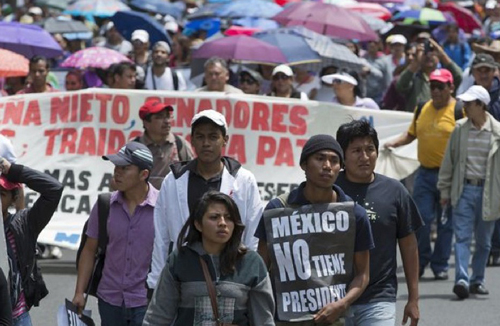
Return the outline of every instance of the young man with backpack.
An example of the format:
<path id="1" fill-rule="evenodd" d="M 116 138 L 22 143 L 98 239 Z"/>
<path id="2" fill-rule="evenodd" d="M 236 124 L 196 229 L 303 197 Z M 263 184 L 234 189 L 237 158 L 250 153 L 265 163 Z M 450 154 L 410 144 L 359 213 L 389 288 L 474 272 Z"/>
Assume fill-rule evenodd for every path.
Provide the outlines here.
<path id="1" fill-rule="evenodd" d="M 57 180 L 46 174 L 19 164 L 10 163 L 0 156 L 0 189 L 3 219 L 10 271 L 7 277 L 9 279 L 12 310 L 13 326 L 31 325 L 29 311 L 32 306 L 38 306 L 40 300 L 46 296 L 48 292 L 36 262 L 36 243 L 38 236 L 50 221 L 62 195 L 63 187 Z M 21 183 L 39 193 L 40 197 L 36 201 L 31 208 L 22 209 L 13 214 L 9 213 L 8 209 L 13 205 L 20 193 Z"/>
<path id="2" fill-rule="evenodd" d="M 424 273 L 425 268 L 429 263 L 436 280 L 448 280 L 448 263 L 451 253 L 452 238 L 453 234 L 450 207 L 445 208 L 444 214 L 440 204 L 440 194 L 437 187 L 438 175 L 448 141 L 453 130 L 457 119 L 464 116 L 457 113 L 457 102 L 452 96 L 454 89 L 453 76 L 451 72 L 445 69 L 437 69 L 431 73 L 429 79 L 431 94 L 431 100 L 425 103 L 422 107 L 415 110 L 413 120 L 408 130 L 396 139 L 385 144 L 386 148 L 406 145 L 418 138 L 418 146 L 417 150 L 420 166 L 416 174 L 414 183 L 413 198 L 420 212 L 425 225 L 416 232 L 419 249 L 420 278 Z M 437 219 L 437 238 L 433 251 L 431 248 L 430 229 L 432 222 Z"/>
<path id="3" fill-rule="evenodd" d="M 103 156 L 103 160 L 110 160 L 115 166 L 112 185 L 115 190 L 110 197 L 106 231 L 99 227 L 104 224 L 98 219 L 107 218 L 97 211 L 103 206 L 97 204 L 93 206 L 89 219 L 85 242 L 78 263 L 78 273 L 76 287 L 73 302 L 78 308 L 79 314 L 84 309 L 86 299 L 85 294 L 92 276 L 95 263 L 95 257 L 99 247 L 103 248 L 98 239 L 103 237 L 102 232 L 106 232 L 107 242 L 104 246 L 104 265 L 102 269 L 102 276 L 97 287 L 98 307 L 103 326 L 137 326 L 142 325 L 148 302 L 146 284 L 146 279 L 151 260 L 154 236 L 153 214 L 158 192 L 148 181 L 149 175 L 153 165 L 153 157 L 149 149 L 143 144 L 136 142 L 131 142 L 121 148 L 117 154 Z"/>
<path id="4" fill-rule="evenodd" d="M 163 41 L 158 41 L 153 45 L 152 54 L 152 65 L 146 69 L 145 88 L 151 90 L 160 90 L 183 91 L 187 90 L 186 82 L 180 73 L 178 73 L 168 66 L 171 49 L 167 43 Z"/>
<path id="5" fill-rule="evenodd" d="M 136 138 L 135 140 L 147 146 L 153 155 L 153 167 L 150 173 L 150 177 L 149 181 L 155 188 L 159 190 L 164 178 L 170 171 L 170 165 L 177 162 L 190 161 L 194 156 L 190 145 L 184 138 L 174 134 L 171 131 L 171 124 L 173 107 L 165 104 L 155 99 L 146 101 L 139 111 L 139 116 L 143 122 L 144 130 L 144 134 Z"/>

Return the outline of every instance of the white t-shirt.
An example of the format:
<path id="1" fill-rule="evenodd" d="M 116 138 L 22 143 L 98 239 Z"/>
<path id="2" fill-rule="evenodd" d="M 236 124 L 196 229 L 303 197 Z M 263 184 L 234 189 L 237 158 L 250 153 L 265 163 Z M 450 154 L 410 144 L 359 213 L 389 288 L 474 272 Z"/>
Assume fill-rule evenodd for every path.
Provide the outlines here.
<path id="1" fill-rule="evenodd" d="M 11 142 L 8 138 L 3 135 L 0 134 L 0 156 L 6 159 L 7 161 L 11 163 L 15 163 L 16 159 L 16 157 L 13 146 Z"/>
<path id="2" fill-rule="evenodd" d="M 174 84 L 173 80 L 172 73 L 176 73 L 178 77 L 178 91 L 187 91 L 187 86 L 183 76 L 175 71 L 168 67 L 165 70 L 162 76 L 158 77 L 154 75 L 152 71 L 152 67 L 148 67 L 146 77 L 145 84 L 145 88 L 151 90 L 174 90 Z"/>

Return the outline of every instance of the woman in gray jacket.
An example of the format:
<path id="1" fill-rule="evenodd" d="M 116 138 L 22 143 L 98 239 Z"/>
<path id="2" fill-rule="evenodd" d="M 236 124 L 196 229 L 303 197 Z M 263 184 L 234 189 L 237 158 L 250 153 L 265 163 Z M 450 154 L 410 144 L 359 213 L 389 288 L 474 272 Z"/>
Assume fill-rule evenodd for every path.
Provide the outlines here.
<path id="1" fill-rule="evenodd" d="M 215 286 L 220 323 L 243 325 L 274 326 L 274 302 L 270 280 L 264 263 L 256 252 L 247 250 L 240 242 L 244 227 L 236 204 L 228 195 L 215 191 L 209 191 L 202 196 L 194 212 L 183 227 L 178 238 L 177 249 L 170 256 L 161 276 L 146 314 L 143 325 L 166 325 L 219 325 L 215 320 L 200 259 L 206 262 L 212 282 Z"/>

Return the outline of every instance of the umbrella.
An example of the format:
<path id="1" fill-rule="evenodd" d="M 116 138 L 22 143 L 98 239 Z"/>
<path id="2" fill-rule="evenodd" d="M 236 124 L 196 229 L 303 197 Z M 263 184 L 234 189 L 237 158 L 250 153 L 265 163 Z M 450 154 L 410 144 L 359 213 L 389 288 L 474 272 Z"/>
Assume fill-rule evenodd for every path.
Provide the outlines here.
<path id="1" fill-rule="evenodd" d="M 279 24 L 276 21 L 268 19 L 263 18 L 259 18 L 245 17 L 246 18 L 242 18 L 233 20 L 232 21 L 233 24 L 242 26 L 247 27 L 263 29 L 267 30 L 268 29 L 274 29 L 279 28 Z"/>
<path id="2" fill-rule="evenodd" d="M 182 12 L 181 8 L 171 3 L 164 0 L 130 0 L 130 5 L 139 9 L 150 12 L 157 13 L 164 15 L 169 15 L 173 16 L 178 19 L 182 17 Z"/>
<path id="3" fill-rule="evenodd" d="M 288 29 L 280 28 L 282 29 L 270 30 L 256 33 L 252 36 L 260 40 L 276 46 L 283 52 L 286 57 L 286 61 L 282 61 L 291 65 L 303 64 L 313 62 L 320 62 L 321 60 L 320 56 L 310 47 L 302 36 L 292 33 Z"/>
<path id="4" fill-rule="evenodd" d="M 282 51 L 286 54 L 288 53 L 292 57 L 288 59 L 293 59 L 299 52 L 310 53 L 321 60 L 318 62 L 310 61 L 306 65 L 306 70 L 318 70 L 322 67 L 333 65 L 340 68 L 348 68 L 360 71 L 364 65 L 363 61 L 343 45 L 332 42 L 330 38 L 310 30 L 302 26 L 293 26 L 295 27 L 282 28 L 275 30 L 266 31 L 254 34 L 254 37 L 271 42 L 275 42 L 280 49 L 283 45 Z M 293 46 L 288 46 L 287 41 L 297 45 L 294 52 Z"/>
<path id="5" fill-rule="evenodd" d="M 422 32 L 430 32 L 430 28 L 427 26 L 421 25 L 417 23 L 411 24 L 409 25 L 400 23 L 396 23 L 391 29 L 386 32 L 382 32 L 384 38 L 386 38 L 390 35 L 397 34 L 401 34 L 405 36 L 408 40 L 412 40 L 415 36 Z"/>
<path id="6" fill-rule="evenodd" d="M 149 34 L 150 43 L 153 44 L 159 41 L 165 41 L 171 45 L 172 41 L 162 25 L 152 17 L 145 13 L 130 11 L 119 11 L 112 16 L 111 20 L 119 33 L 126 39 L 130 39 L 133 32 L 138 29 L 146 30 Z"/>
<path id="7" fill-rule="evenodd" d="M 243 17 L 251 17 L 270 18 L 274 16 L 284 9 L 278 5 L 274 3 L 262 0 L 236 0 L 234 1 L 222 6 L 215 10 L 216 15 L 222 17 L 236 18 Z"/>
<path id="8" fill-rule="evenodd" d="M 216 16 L 216 12 L 217 8 L 219 8 L 225 4 L 222 3 L 208 3 L 194 12 L 186 16 L 186 20 L 191 20 L 203 18 L 212 17 Z"/>
<path id="9" fill-rule="evenodd" d="M 482 27 L 481 23 L 477 17 L 472 14 L 472 12 L 452 2 L 448 2 L 444 3 L 438 3 L 438 10 L 445 12 L 450 12 L 454 16 L 458 26 L 463 29 L 467 33 L 471 33 L 475 29 L 481 29 Z"/>
<path id="10" fill-rule="evenodd" d="M 207 32 L 207 37 L 211 37 L 220 31 L 221 21 L 219 18 L 206 18 L 204 19 L 197 19 L 193 20 L 186 24 L 184 29 L 183 34 L 188 35 L 196 31 L 203 30 Z"/>
<path id="11" fill-rule="evenodd" d="M 88 28 L 83 22 L 79 21 L 72 20 L 68 18 L 62 16 L 57 18 L 49 18 L 43 22 L 43 26 L 46 31 L 52 34 L 56 34 L 58 33 L 62 34 L 67 33 L 87 33 L 91 31 Z"/>
<path id="12" fill-rule="evenodd" d="M 261 30 L 257 28 L 244 27 L 240 26 L 230 26 L 224 33 L 224 35 L 229 36 L 241 35 L 245 35 L 250 36 L 259 31 Z"/>
<path id="13" fill-rule="evenodd" d="M 122 54 L 114 50 L 101 47 L 91 47 L 78 51 L 71 55 L 62 62 L 60 66 L 63 67 L 71 67 L 75 68 L 84 69 L 89 67 L 107 69 L 111 64 L 118 63 L 124 61 L 132 61 Z"/>
<path id="14" fill-rule="evenodd" d="M 56 9 L 62 10 L 66 9 L 70 1 L 71 0 L 38 0 L 34 2 L 36 3 L 34 4 L 41 6 L 45 6 L 50 7 Z"/>
<path id="15" fill-rule="evenodd" d="M 121 11 L 130 10 L 130 8 L 125 4 L 118 0 L 77 0 L 69 5 L 65 13 L 70 14 L 76 16 L 81 16 L 90 15 L 102 17 L 109 17 L 114 15 L 117 11 Z"/>
<path id="16" fill-rule="evenodd" d="M 40 55 L 50 58 L 61 56 L 63 52 L 58 43 L 54 40 L 50 34 L 39 26 L 33 25 L 23 24 L 15 22 L 0 22 L 0 48 L 4 48 L 29 58 L 31 58 L 36 55 Z"/>
<path id="17" fill-rule="evenodd" d="M 275 46 L 259 40 L 255 38 L 244 35 L 239 35 L 237 36 L 231 36 L 204 43 L 201 47 L 193 52 L 192 57 L 195 58 L 208 58 L 216 56 L 229 60 L 233 60 L 260 63 L 281 63 L 286 62 L 286 56 Z"/>
<path id="18" fill-rule="evenodd" d="M 350 10 L 350 11 L 370 16 L 380 19 L 385 20 L 389 20 L 392 16 L 391 12 L 386 8 L 376 3 L 359 3 L 340 3 L 339 6 Z"/>
<path id="19" fill-rule="evenodd" d="M 363 19 L 348 10 L 338 6 L 316 2 L 303 2 L 290 5 L 277 15 L 272 18 L 285 26 L 291 26 L 302 25 L 321 34 L 344 39 L 356 39 L 360 41 L 378 40 L 378 36 Z"/>
<path id="20" fill-rule="evenodd" d="M 390 23 L 388 23 L 381 19 L 376 18 L 372 16 L 363 14 L 359 14 L 360 17 L 364 19 L 367 23 L 373 30 L 378 32 L 387 28 L 389 28 L 388 27 Z"/>
<path id="21" fill-rule="evenodd" d="M 29 61 L 23 56 L 5 49 L 0 49 L 0 77 L 13 77 L 26 76 L 29 71 Z"/>
<path id="22" fill-rule="evenodd" d="M 399 21 L 403 20 L 405 24 L 406 23 L 412 23 L 417 21 L 423 24 L 428 25 L 437 25 L 445 23 L 449 21 L 445 14 L 437 10 L 429 8 L 424 8 L 420 10 L 409 10 L 400 12 L 393 16 L 392 21 Z"/>

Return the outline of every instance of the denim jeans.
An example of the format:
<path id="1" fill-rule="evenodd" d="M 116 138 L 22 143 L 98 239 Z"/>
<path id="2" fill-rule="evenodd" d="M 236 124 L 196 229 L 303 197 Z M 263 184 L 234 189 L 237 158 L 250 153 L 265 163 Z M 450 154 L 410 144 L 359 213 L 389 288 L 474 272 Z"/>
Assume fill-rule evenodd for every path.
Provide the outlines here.
<path id="1" fill-rule="evenodd" d="M 493 233 L 491 244 L 491 252 L 496 253 L 500 253 L 500 220 L 497 220 L 495 223 L 495 227 Z"/>
<path id="2" fill-rule="evenodd" d="M 437 187 L 439 169 L 428 169 L 420 167 L 416 174 L 414 183 L 413 198 L 418 208 L 425 225 L 418 229 L 416 233 L 418 242 L 420 271 L 423 271 L 429 262 L 433 272 L 436 273 L 447 271 L 449 267 L 448 263 L 451 253 L 453 233 L 451 208 L 449 206 L 444 219 L 441 219 L 442 211 L 440 203 L 440 193 Z M 433 252 L 431 248 L 431 240 L 430 235 L 432 222 L 438 218 L 437 225 L 437 237 Z"/>
<path id="3" fill-rule="evenodd" d="M 30 317 L 29 312 L 24 312 L 24 313 L 17 317 L 13 319 L 13 321 L 12 325 L 15 326 L 32 326 L 31 318 Z"/>
<path id="4" fill-rule="evenodd" d="M 483 186 L 464 185 L 463 191 L 457 204 L 453 212 L 453 225 L 455 236 L 455 258 L 456 264 L 455 283 L 462 279 L 468 284 L 480 284 L 484 283 L 485 270 L 491 247 L 491 239 L 495 223 L 494 221 L 484 221 L 482 218 L 482 212 Z M 470 248 L 473 232 L 475 239 L 475 250 L 472 261 L 472 275 L 469 279 L 468 269 L 471 251 Z"/>
<path id="5" fill-rule="evenodd" d="M 141 326 L 147 309 L 147 306 L 138 307 L 134 308 L 127 308 L 124 306 L 115 306 L 105 302 L 101 298 L 98 301 L 98 308 L 101 319 L 101 326 Z"/>
<path id="6" fill-rule="evenodd" d="M 354 305 L 350 306 L 346 314 L 345 322 L 345 326 L 394 326 L 396 321 L 396 302 L 375 302 L 373 303 Z"/>

